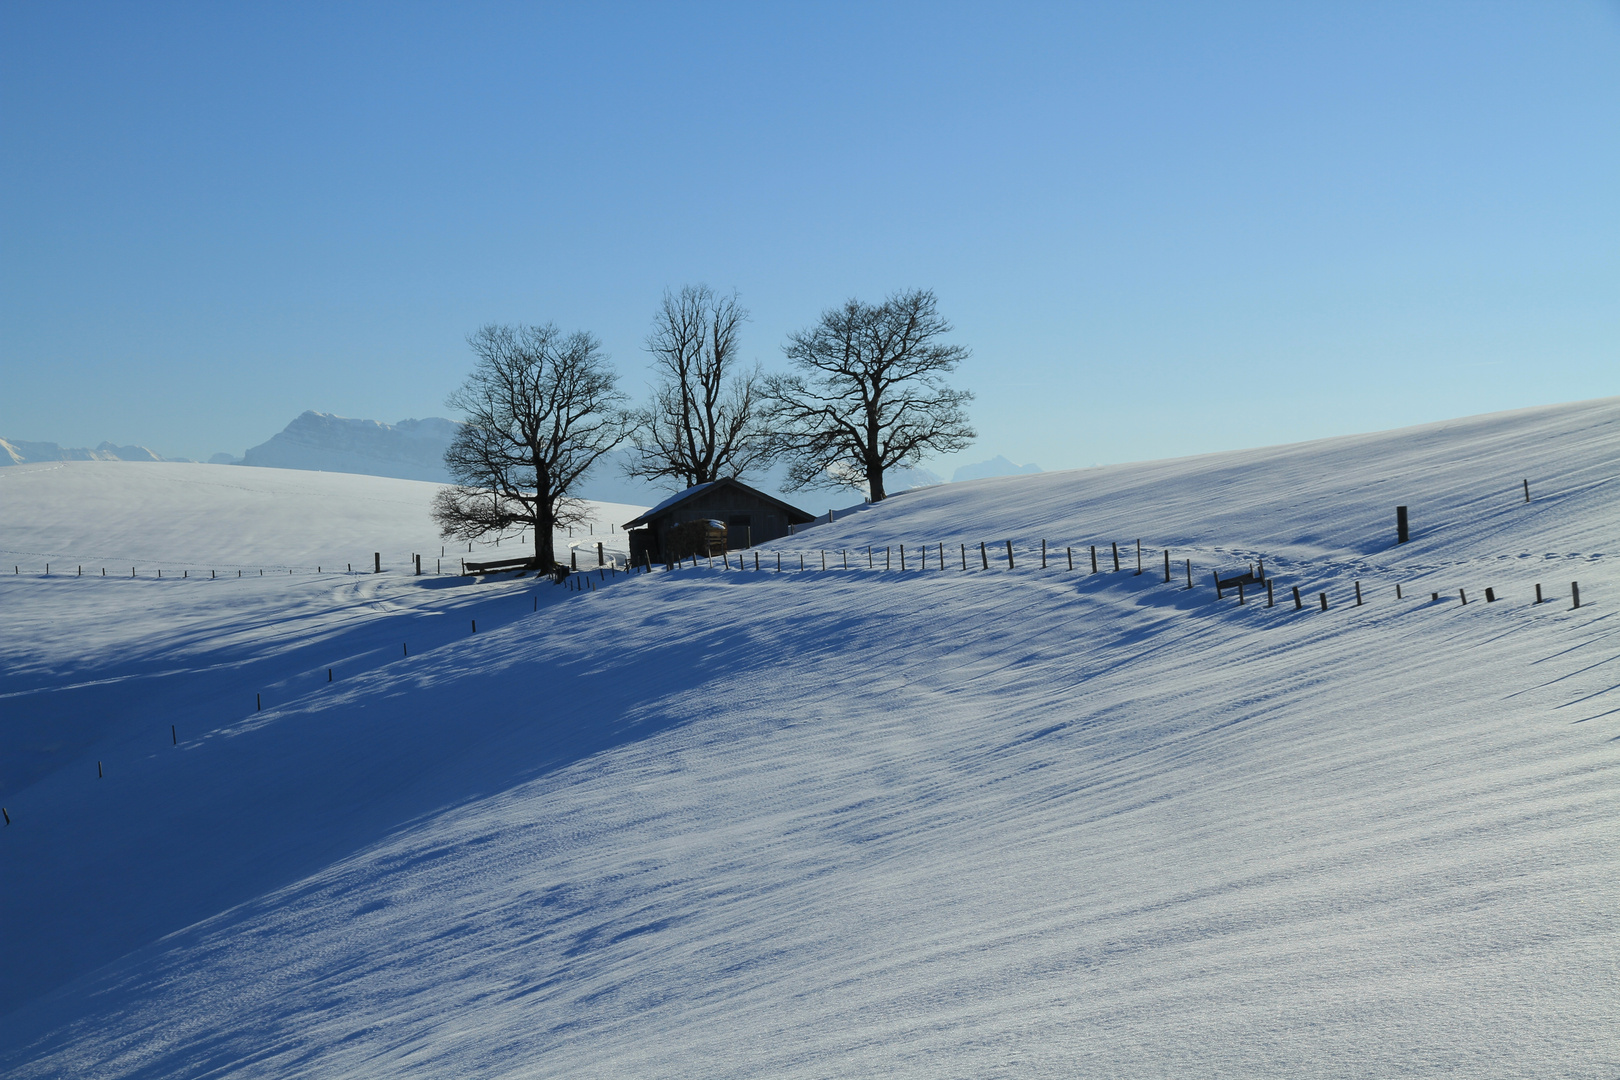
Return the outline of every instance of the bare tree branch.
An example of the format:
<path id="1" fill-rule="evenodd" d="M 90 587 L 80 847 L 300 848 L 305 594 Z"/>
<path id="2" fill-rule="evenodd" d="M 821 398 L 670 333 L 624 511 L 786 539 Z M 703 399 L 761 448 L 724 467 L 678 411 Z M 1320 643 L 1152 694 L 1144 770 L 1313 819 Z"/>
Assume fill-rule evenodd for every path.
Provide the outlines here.
<path id="1" fill-rule="evenodd" d="M 772 447 L 760 422 L 760 390 L 763 377 L 757 364 L 751 369 L 743 367 L 738 352 L 739 329 L 749 316 L 733 296 L 718 296 L 707 285 L 685 286 L 677 295 L 666 292 L 647 344 L 659 380 L 649 404 L 635 413 L 635 427 L 631 437 L 635 452 L 627 471 L 631 476 L 677 481 L 683 488 L 729 476 L 741 477 L 769 462 Z"/>
<path id="2" fill-rule="evenodd" d="M 465 383 L 447 400 L 467 421 L 445 454 L 446 467 L 458 485 L 440 491 L 432 511 L 444 537 L 468 540 L 521 528 L 534 530 L 536 559 L 547 569 L 555 564 L 553 530 L 583 520 L 583 504 L 572 494 L 594 463 L 625 438 L 629 420 L 621 407 L 624 396 L 596 338 L 584 331 L 564 335 L 554 326 L 507 326 L 489 324 L 467 339 L 478 361 Z"/>
<path id="3" fill-rule="evenodd" d="M 783 351 L 798 371 L 766 380 L 764 393 L 777 453 L 789 459 L 788 482 L 791 488 L 865 485 L 873 502 L 885 498 L 884 476 L 889 469 L 918 463 L 926 453 L 951 453 L 965 448 L 976 436 L 964 411 L 973 394 L 948 387 L 942 378 L 970 354 L 966 348 L 940 340 L 953 329 L 937 311 L 936 297 L 928 290 L 896 293 L 876 307 L 854 299 L 824 313 L 816 326 L 791 335 Z"/>

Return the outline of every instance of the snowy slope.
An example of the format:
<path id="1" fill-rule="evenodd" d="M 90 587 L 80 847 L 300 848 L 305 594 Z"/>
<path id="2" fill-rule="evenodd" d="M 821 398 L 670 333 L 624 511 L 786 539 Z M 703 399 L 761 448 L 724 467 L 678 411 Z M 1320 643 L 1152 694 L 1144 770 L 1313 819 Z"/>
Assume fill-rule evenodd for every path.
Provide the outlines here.
<path id="1" fill-rule="evenodd" d="M 0 564 L 43 570 L 46 561 L 71 567 L 138 569 L 142 573 L 247 569 L 339 569 L 350 564 L 371 568 L 373 552 L 382 553 L 386 567 L 402 568 L 416 552 L 436 558 L 442 549 L 450 567 L 458 549 L 440 538 L 428 512 L 439 484 L 343 473 L 189 463 L 56 462 L 10 468 L 0 473 Z M 558 548 L 604 540 L 607 550 L 628 550 L 616 523 L 633 518 L 645 508 L 631 504 L 589 503 L 590 535 L 558 534 Z M 493 559 L 506 549 L 479 542 L 470 554 Z"/>
<path id="2" fill-rule="evenodd" d="M 5 746 L 35 746 L 0 796 L 15 822 L 0 833 L 0 1070 L 9 1076 L 1613 1075 L 1618 1068 L 1615 818 L 1620 705 L 1613 544 L 1620 521 L 1620 399 L 1290 447 L 920 489 L 762 550 L 762 572 L 707 567 L 601 580 L 589 593 L 521 581 L 299 575 L 223 580 L 0 578 L 4 672 Z M 1206 574 L 1261 558 L 1283 585 L 1330 593 L 1329 611 L 1216 600 Z M 259 513 L 198 523 L 192 541 L 211 553 L 258 526 Z M 1018 567 L 960 570 L 961 546 L 1012 539 Z M 1197 589 L 1159 575 L 1163 548 L 1193 561 Z M 1089 575 L 1089 546 L 1128 551 L 1126 571 Z M 97 542 L 144 511 L 108 498 Z M 1393 546 L 1393 505 L 1411 506 L 1414 541 Z M 0 547 L 22 547 L 5 512 Z M 1141 537 L 1150 572 L 1130 574 Z"/>

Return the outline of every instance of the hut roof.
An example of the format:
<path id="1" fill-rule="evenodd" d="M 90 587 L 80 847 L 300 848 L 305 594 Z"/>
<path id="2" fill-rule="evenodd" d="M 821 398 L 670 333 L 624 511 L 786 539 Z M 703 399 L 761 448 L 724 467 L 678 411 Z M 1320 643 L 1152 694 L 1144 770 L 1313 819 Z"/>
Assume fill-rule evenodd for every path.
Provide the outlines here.
<path id="1" fill-rule="evenodd" d="M 815 521 L 815 516 L 733 478 L 723 478 L 716 481 L 696 485 L 666 499 L 640 516 L 622 526 L 626 530 L 650 524 L 653 519 L 704 493 L 730 487 L 744 494 L 780 508 L 792 524 L 803 524 Z"/>

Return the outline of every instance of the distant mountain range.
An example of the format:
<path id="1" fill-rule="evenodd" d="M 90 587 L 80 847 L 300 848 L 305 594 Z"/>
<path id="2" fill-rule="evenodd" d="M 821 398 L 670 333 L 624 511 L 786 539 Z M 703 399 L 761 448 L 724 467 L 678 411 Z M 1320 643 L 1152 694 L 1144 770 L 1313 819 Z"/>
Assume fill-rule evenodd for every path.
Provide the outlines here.
<path id="1" fill-rule="evenodd" d="M 993 458 L 985 461 L 960 467 L 953 474 L 953 482 L 1008 476 L 1040 473 L 1044 471 L 1036 464 L 1016 465 L 1004 456 L 998 455 Z"/>
<path id="2" fill-rule="evenodd" d="M 308 410 L 266 442 L 247 450 L 241 460 L 218 456 L 213 460 L 243 465 L 376 475 L 443 483 L 453 482 L 445 467 L 444 454 L 461 426 L 460 422 L 440 417 L 403 420 L 396 424 L 344 417 Z M 610 454 L 595 468 L 580 493 L 582 498 L 651 506 L 671 492 L 624 476 L 622 454 Z"/>
<path id="3" fill-rule="evenodd" d="M 218 455 L 212 460 L 246 465 L 368 474 L 445 483 L 452 482 L 443 464 L 443 455 L 461 425 L 457 421 L 436 417 L 390 424 L 307 411 L 266 442 L 247 450 L 241 460 Z M 621 449 L 604 456 L 580 490 L 581 498 L 650 506 L 672 494 L 674 489 L 625 476 L 630 451 Z M 808 500 L 825 500 L 825 494 L 782 493 L 785 469 L 775 469 L 752 479 L 753 485 L 798 505 Z M 940 477 L 926 469 L 902 469 L 890 475 L 890 491 L 943 482 Z"/>
<path id="4" fill-rule="evenodd" d="M 442 483 L 452 483 L 442 458 L 461 425 L 458 421 L 440 417 L 402 420 L 396 424 L 344 417 L 311 410 L 298 415 L 285 429 L 238 457 L 218 453 L 209 459 L 213 463 L 371 475 Z M 64 448 L 55 443 L 0 439 L 0 466 L 62 460 L 164 461 L 169 460 L 142 446 L 117 446 L 105 441 L 93 450 Z M 670 487 L 627 478 L 624 470 L 630 452 L 622 449 L 607 455 L 595 468 L 580 492 L 582 498 L 652 506 L 673 492 Z M 797 505 L 818 505 L 830 496 L 825 492 L 784 492 L 785 469 L 777 468 L 751 479 L 753 485 Z M 1000 455 L 987 461 L 956 469 L 954 481 L 1042 471 L 1035 465 L 1018 466 Z M 890 493 L 944 482 L 940 476 L 925 468 L 891 470 L 885 482 Z"/>
<path id="5" fill-rule="evenodd" d="M 373 475 L 445 483 L 451 482 L 442 459 L 461 424 L 445 418 L 405 419 L 394 425 L 373 420 L 353 419 L 315 411 L 305 411 L 269 440 L 247 450 L 238 463 L 253 466 Z"/>
<path id="6" fill-rule="evenodd" d="M 64 448 L 53 442 L 0 439 L 0 466 L 56 461 L 98 460 L 159 461 L 171 460 L 188 461 L 193 459 L 166 459 L 146 447 L 137 445 L 117 446 L 106 440 L 93 449 L 77 448 Z"/>

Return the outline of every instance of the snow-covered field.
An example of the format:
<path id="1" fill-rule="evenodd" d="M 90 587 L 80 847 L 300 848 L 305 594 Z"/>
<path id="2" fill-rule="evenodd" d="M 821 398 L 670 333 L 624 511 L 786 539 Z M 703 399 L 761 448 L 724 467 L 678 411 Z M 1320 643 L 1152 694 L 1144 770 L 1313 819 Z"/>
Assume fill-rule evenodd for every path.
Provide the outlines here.
<path id="1" fill-rule="evenodd" d="M 38 557 L 0 588 L 0 908 L 0 1075 L 67 1076 L 1605 1076 L 1620 1072 L 1620 839 L 1620 624 L 1611 623 L 1620 589 L 1620 398 L 1293 446 L 910 491 L 761 551 L 763 571 L 702 567 L 601 580 L 596 590 L 403 574 L 410 551 L 437 551 L 419 483 L 173 464 L 75 463 L 0 472 L 0 549 Z M 60 577 L 55 564 L 114 565 L 282 567 L 263 578 Z M 1216 599 L 1208 575 L 1263 559 L 1280 586 L 1277 607 Z M 302 568 L 368 558 L 383 549 L 388 574 L 335 576 Z M 277 496 L 202 489 L 241 472 L 263 472 Z M 1411 506 L 1413 541 L 1394 546 L 1394 505 Z M 1293 610 L 1291 586 L 1331 604 Z"/>

